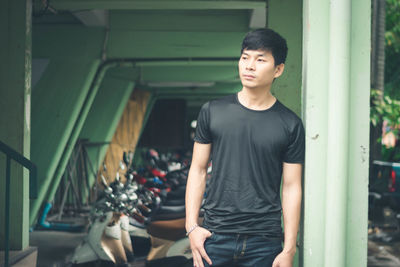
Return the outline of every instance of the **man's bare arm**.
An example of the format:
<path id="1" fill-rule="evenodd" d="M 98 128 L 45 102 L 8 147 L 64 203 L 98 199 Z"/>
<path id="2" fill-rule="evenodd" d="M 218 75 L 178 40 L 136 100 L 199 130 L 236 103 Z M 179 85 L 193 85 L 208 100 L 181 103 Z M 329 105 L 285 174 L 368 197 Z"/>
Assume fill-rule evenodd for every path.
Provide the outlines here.
<path id="1" fill-rule="evenodd" d="M 282 196 L 282 204 L 284 228 L 284 247 L 282 253 L 278 255 L 272 267 L 291 267 L 292 265 L 293 257 L 296 251 L 296 243 L 300 217 L 302 190 L 301 182 L 302 172 L 302 165 L 295 163 L 283 163 L 283 173 Z"/>
<path id="2" fill-rule="evenodd" d="M 186 194 L 185 198 L 186 204 L 186 231 L 191 231 L 189 237 L 195 266 L 203 267 L 202 257 L 211 265 L 211 261 L 206 253 L 204 249 L 204 240 L 212 234 L 202 227 L 192 228 L 198 223 L 199 212 L 205 189 L 206 182 L 207 168 L 211 151 L 211 144 L 202 144 L 195 142 L 193 150 L 192 162 L 190 167 L 186 189 Z"/>

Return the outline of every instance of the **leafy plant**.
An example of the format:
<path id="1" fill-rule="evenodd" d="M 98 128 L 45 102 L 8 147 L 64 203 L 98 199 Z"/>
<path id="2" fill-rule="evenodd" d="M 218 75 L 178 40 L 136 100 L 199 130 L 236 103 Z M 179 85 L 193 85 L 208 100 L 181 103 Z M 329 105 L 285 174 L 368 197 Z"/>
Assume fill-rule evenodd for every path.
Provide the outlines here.
<path id="1" fill-rule="evenodd" d="M 398 134 L 398 125 L 400 125 L 400 101 L 393 99 L 387 95 L 383 95 L 382 91 L 373 89 L 371 91 L 371 98 L 372 102 L 371 111 L 371 123 L 375 126 L 380 122 L 387 121 L 388 125 L 392 128 L 395 134 Z"/>
<path id="2" fill-rule="evenodd" d="M 371 103 L 372 101 L 370 118 L 372 125 L 376 126 L 384 121 L 386 121 L 387 128 L 386 133 L 391 132 L 399 139 L 400 125 L 400 101 L 393 99 L 387 95 L 383 95 L 382 91 L 373 89 L 371 91 Z M 384 160 L 391 161 L 400 161 L 400 148 L 399 144 L 400 140 L 398 140 L 396 147 L 388 148 L 382 145 L 382 156 Z M 380 138 L 376 141 L 380 142 L 383 140 Z"/>

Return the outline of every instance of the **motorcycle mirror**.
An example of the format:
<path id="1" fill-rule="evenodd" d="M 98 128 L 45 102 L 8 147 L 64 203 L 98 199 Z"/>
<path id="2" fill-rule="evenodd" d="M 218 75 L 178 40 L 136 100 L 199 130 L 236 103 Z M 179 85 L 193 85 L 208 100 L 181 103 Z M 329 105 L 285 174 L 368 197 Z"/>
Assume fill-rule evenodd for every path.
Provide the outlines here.
<path id="1" fill-rule="evenodd" d="M 135 191 L 139 189 L 137 183 L 135 182 L 136 183 L 132 183 L 132 185 L 131 185 L 133 190 Z"/>
<path id="2" fill-rule="evenodd" d="M 119 190 L 122 190 L 124 188 L 124 184 L 120 182 L 119 182 L 117 186 Z"/>
<path id="3" fill-rule="evenodd" d="M 128 167 L 129 165 L 129 159 L 128 155 L 124 150 L 123 155 L 123 161 Z"/>
<path id="4" fill-rule="evenodd" d="M 130 194 L 128 198 L 129 198 L 130 201 L 133 201 L 138 199 L 138 197 L 136 193 L 131 193 L 133 194 Z"/>
<path id="5" fill-rule="evenodd" d="M 129 163 L 132 164 L 134 156 L 134 152 L 133 151 L 129 151 L 128 155 L 129 159 Z"/>
<path id="6" fill-rule="evenodd" d="M 101 175 L 101 181 L 103 185 L 103 186 L 107 188 L 108 186 L 107 182 L 104 176 L 103 175 L 102 173 Z"/>
<path id="7" fill-rule="evenodd" d="M 121 170 L 125 170 L 125 166 L 121 160 L 119 163 L 119 167 Z M 128 165 L 127 163 L 126 165 Z"/>
<path id="8" fill-rule="evenodd" d="M 107 168 L 105 163 L 103 161 L 103 171 L 107 172 Z"/>
<path id="9" fill-rule="evenodd" d="M 126 201 L 128 198 L 128 196 L 124 193 L 120 195 L 119 198 L 120 201 Z"/>
<path id="10" fill-rule="evenodd" d="M 103 191 L 107 194 L 112 194 L 113 193 L 113 189 L 110 187 L 105 187 L 107 188 Z"/>

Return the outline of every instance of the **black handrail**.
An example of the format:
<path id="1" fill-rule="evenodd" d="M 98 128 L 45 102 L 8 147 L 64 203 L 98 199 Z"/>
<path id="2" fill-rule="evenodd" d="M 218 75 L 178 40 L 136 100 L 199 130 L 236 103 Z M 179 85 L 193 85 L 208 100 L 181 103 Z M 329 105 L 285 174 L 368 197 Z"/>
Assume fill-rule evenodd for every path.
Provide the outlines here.
<path id="1" fill-rule="evenodd" d="M 21 154 L 10 147 L 4 143 L 0 141 L 0 150 L 6 154 L 6 185 L 5 192 L 6 190 L 5 213 L 5 257 L 4 266 L 7 267 L 9 266 L 9 238 L 10 208 L 10 175 L 11 159 L 17 162 L 29 170 L 29 196 L 31 200 L 37 198 L 37 167 L 33 162 L 26 158 Z"/>

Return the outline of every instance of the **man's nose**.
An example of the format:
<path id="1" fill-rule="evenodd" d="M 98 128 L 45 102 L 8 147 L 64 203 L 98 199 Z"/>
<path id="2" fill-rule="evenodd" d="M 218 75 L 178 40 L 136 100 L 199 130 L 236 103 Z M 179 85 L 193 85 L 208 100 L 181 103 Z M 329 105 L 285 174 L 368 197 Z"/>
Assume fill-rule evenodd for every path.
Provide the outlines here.
<path id="1" fill-rule="evenodd" d="M 254 70 L 255 68 L 255 61 L 253 60 L 249 60 L 246 66 L 246 70 Z"/>

